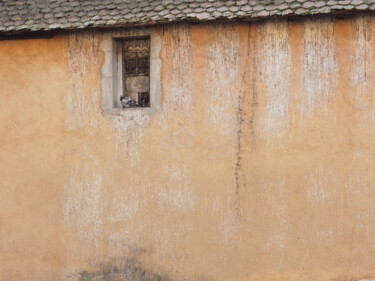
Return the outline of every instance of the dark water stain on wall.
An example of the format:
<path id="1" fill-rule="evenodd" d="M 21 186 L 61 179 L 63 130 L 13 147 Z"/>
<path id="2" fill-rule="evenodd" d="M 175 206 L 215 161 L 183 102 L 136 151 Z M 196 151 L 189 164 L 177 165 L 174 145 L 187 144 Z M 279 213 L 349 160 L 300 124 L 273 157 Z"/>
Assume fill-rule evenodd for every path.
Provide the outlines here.
<path id="1" fill-rule="evenodd" d="M 156 273 L 152 271 L 146 269 L 141 266 L 138 262 L 133 259 L 128 259 L 124 266 L 120 267 L 116 265 L 106 265 L 97 271 L 93 272 L 89 272 L 85 271 L 81 272 L 80 281 L 171 281 L 171 279 L 165 275 Z"/>

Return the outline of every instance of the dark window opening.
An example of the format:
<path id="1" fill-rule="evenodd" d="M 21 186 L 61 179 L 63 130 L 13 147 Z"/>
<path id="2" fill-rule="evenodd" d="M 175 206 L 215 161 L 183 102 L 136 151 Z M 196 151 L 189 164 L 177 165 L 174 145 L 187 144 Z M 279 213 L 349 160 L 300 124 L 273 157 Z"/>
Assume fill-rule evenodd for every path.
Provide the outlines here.
<path id="1" fill-rule="evenodd" d="M 122 58 L 122 95 L 120 98 L 121 105 L 124 107 L 150 107 L 150 38 L 128 38 L 120 41 Z"/>

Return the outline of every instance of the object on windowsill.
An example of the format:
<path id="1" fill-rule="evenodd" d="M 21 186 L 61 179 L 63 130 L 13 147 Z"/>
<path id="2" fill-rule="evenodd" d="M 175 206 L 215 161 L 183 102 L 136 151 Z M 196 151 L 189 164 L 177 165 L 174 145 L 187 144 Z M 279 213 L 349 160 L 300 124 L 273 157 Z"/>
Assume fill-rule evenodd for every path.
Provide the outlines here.
<path id="1" fill-rule="evenodd" d="M 121 104 L 123 107 L 124 108 L 128 108 L 137 107 L 137 105 L 136 101 L 135 101 L 130 98 L 125 96 L 121 96 L 120 99 Z"/>

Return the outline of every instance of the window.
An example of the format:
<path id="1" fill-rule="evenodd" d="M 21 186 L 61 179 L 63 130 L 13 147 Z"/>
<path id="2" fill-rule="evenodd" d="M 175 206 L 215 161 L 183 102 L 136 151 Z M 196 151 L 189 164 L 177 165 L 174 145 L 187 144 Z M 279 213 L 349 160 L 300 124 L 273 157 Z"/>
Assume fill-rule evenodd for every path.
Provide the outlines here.
<path id="1" fill-rule="evenodd" d="M 121 54 L 117 57 L 122 61 L 118 62 L 121 66 L 122 86 L 120 90 L 120 95 L 119 99 L 123 108 L 138 107 L 150 107 L 150 39 L 148 38 L 126 38 L 128 39 L 119 40 L 117 44 L 119 45 L 119 50 Z"/>
<path id="2" fill-rule="evenodd" d="M 103 39 L 101 47 L 105 54 L 105 61 L 102 70 L 102 108 L 105 113 L 113 114 L 120 113 L 125 115 L 127 111 L 140 110 L 147 115 L 153 113 L 160 107 L 161 99 L 160 73 L 161 69 L 160 51 L 161 49 L 161 39 L 154 29 L 139 29 L 137 30 L 118 31 L 103 35 Z"/>

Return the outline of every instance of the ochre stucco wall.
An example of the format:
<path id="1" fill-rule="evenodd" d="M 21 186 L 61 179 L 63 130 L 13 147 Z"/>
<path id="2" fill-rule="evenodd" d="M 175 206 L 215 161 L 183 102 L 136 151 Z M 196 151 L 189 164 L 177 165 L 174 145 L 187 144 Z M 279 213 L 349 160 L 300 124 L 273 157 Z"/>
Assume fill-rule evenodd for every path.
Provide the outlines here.
<path id="1" fill-rule="evenodd" d="M 254 23 L 180 24 L 156 27 L 162 39 L 162 107 L 153 116 L 135 112 L 116 116 L 103 114 L 101 108 L 101 70 L 105 57 L 100 48 L 101 32 L 83 32 L 60 34 L 51 39 L 0 41 L 0 280 L 130 280 L 164 280 L 215 280 L 223 281 L 272 280 L 354 280 L 375 278 L 375 154 L 374 47 L 375 21 L 373 17 L 359 16 L 342 20 L 327 18 L 289 22 L 284 20 Z"/>

